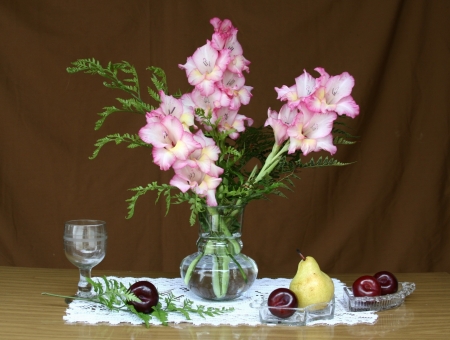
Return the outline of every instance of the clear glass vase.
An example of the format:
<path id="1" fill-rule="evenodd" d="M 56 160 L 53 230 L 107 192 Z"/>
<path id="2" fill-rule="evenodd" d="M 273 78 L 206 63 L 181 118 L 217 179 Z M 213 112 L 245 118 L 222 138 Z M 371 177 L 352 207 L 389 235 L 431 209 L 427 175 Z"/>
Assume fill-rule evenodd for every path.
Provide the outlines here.
<path id="1" fill-rule="evenodd" d="M 231 300 L 240 296 L 250 288 L 257 278 L 258 269 L 254 260 L 240 252 L 243 246 L 241 238 L 243 215 L 245 206 L 239 205 L 228 206 L 206 207 L 205 211 L 199 214 L 198 218 L 199 226 L 199 239 L 197 240 L 198 252 L 184 258 L 180 266 L 181 276 L 188 288 L 199 297 L 210 300 Z"/>

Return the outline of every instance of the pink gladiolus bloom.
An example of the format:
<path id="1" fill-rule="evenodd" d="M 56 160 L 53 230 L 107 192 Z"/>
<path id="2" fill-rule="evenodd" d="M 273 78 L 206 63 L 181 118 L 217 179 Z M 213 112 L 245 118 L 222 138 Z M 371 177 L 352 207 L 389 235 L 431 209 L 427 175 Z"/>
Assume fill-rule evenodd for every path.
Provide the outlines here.
<path id="1" fill-rule="evenodd" d="M 332 112 L 320 113 L 314 113 L 308 110 L 306 107 L 302 106 L 301 111 L 296 117 L 292 125 L 287 129 L 287 133 L 290 138 L 290 143 L 288 151 L 288 155 L 293 153 L 300 148 L 304 156 L 311 152 L 322 150 L 326 150 L 332 154 L 336 152 L 337 148 L 333 143 L 331 132 L 333 124 L 337 117 L 336 113 Z"/>
<path id="2" fill-rule="evenodd" d="M 220 184 L 222 180 L 221 178 L 212 177 L 206 174 L 199 169 L 195 167 L 186 166 L 182 168 L 175 169 L 175 176 L 171 179 L 170 184 L 179 188 L 183 193 L 190 189 L 196 193 L 201 197 L 206 197 L 208 206 L 217 206 L 217 203 L 215 195 L 216 189 Z"/>
<path id="3" fill-rule="evenodd" d="M 146 114 L 146 120 L 147 124 L 154 123 L 158 123 L 162 120 L 161 119 L 165 117 L 164 114 L 162 114 L 156 111 L 156 110 L 152 110 L 154 111 L 148 112 Z"/>
<path id="4" fill-rule="evenodd" d="M 200 144 L 201 148 L 193 151 L 189 156 L 188 160 L 178 160 L 174 163 L 173 168 L 176 169 L 182 168 L 187 165 L 193 168 L 197 167 L 203 172 L 213 177 L 219 177 L 223 173 L 223 169 L 215 165 L 215 161 L 217 161 L 219 157 L 220 151 L 219 147 L 216 145 L 214 140 L 205 136 L 202 130 L 200 130 L 195 134 L 193 136 L 194 140 Z"/>
<path id="5" fill-rule="evenodd" d="M 240 44 L 237 40 L 237 36 L 233 35 L 226 43 L 225 47 L 230 51 L 230 61 L 227 67 L 230 72 L 235 73 L 240 77 L 243 77 L 242 72 L 244 71 L 249 72 L 249 67 L 247 66 L 251 63 L 243 55 L 243 50 Z"/>
<path id="6" fill-rule="evenodd" d="M 243 115 L 238 114 L 237 110 L 233 110 L 224 107 L 214 111 L 213 116 L 211 120 L 214 124 L 219 118 L 220 120 L 218 127 L 219 131 L 223 132 L 224 131 L 231 131 L 229 135 L 230 139 L 237 139 L 239 136 L 239 132 L 245 131 L 245 120 L 250 127 L 253 123 L 253 119 L 247 117 Z"/>
<path id="7" fill-rule="evenodd" d="M 268 111 L 268 118 L 266 121 L 264 127 L 269 125 L 273 128 L 275 140 L 277 145 L 282 145 L 289 137 L 287 133 L 288 129 L 292 124 L 299 112 L 297 108 L 291 108 L 288 104 L 284 104 L 281 109 L 279 113 L 269 108 Z"/>
<path id="8" fill-rule="evenodd" d="M 186 105 L 192 105 L 193 108 L 199 108 L 203 109 L 207 113 L 212 111 L 215 109 L 223 107 L 228 107 L 231 101 L 227 94 L 222 91 L 216 87 L 211 95 L 207 96 L 202 95 L 200 91 L 195 88 L 190 95 L 191 102 L 186 100 Z"/>
<path id="9" fill-rule="evenodd" d="M 179 119 L 183 126 L 184 130 L 189 131 L 189 127 L 194 126 L 194 113 L 192 108 L 187 107 L 183 105 L 183 101 L 172 96 L 168 96 L 162 91 L 160 91 L 159 94 L 161 101 L 159 108 L 151 112 L 153 116 L 155 112 L 160 115 L 160 117 L 171 115 Z"/>
<path id="10" fill-rule="evenodd" d="M 325 86 L 325 85 L 328 81 L 330 79 L 330 75 L 326 72 L 324 68 L 320 67 L 316 67 L 314 70 L 320 74 L 320 77 L 316 79 L 316 81 L 317 87 L 321 86 Z"/>
<path id="11" fill-rule="evenodd" d="M 242 72 L 245 71 L 249 72 L 248 66 L 250 63 L 243 55 L 243 50 L 241 45 L 237 39 L 237 34 L 238 30 L 233 26 L 230 20 L 226 19 L 222 21 L 218 18 L 214 18 L 209 22 L 213 25 L 215 32 L 212 37 L 211 46 L 219 51 L 225 49 L 230 50 L 230 55 L 231 59 L 228 65 L 228 70 L 233 73 L 235 73 L 240 77 L 242 76 Z"/>
<path id="12" fill-rule="evenodd" d="M 234 73 L 238 74 L 238 76 L 242 76 L 242 72 L 244 71 L 249 72 L 249 67 L 247 66 L 251 63 L 242 55 L 238 55 L 234 56 L 235 55 L 231 54 L 231 61 L 228 65 L 228 70 L 229 70 Z"/>
<path id="13" fill-rule="evenodd" d="M 186 160 L 191 152 L 198 148 L 201 148 L 201 145 L 195 141 L 191 133 L 184 130 L 182 125 L 178 118 L 169 115 L 164 117 L 158 122 L 152 122 L 140 129 L 139 134 L 140 138 L 145 142 L 153 145 L 152 153 L 155 164 L 159 165 L 161 170 L 167 170 L 174 164 L 177 159 Z"/>
<path id="14" fill-rule="evenodd" d="M 194 86 L 200 91 L 202 95 L 207 96 L 211 95 L 214 92 L 215 86 L 214 84 L 222 78 L 223 72 L 227 67 L 230 60 L 230 51 L 226 50 L 216 51 L 211 45 L 210 41 L 207 41 L 207 44 L 197 49 L 193 56 L 188 58 L 186 64 L 182 65 L 180 63 L 179 67 L 186 70 L 186 74 L 188 78 L 189 83 Z"/>
<path id="15" fill-rule="evenodd" d="M 226 48 L 226 44 L 229 39 L 237 34 L 237 29 L 233 26 L 231 21 L 228 19 L 221 20 L 216 17 L 209 21 L 213 25 L 215 33 L 213 34 L 211 43 L 212 47 L 217 50 L 221 50 Z"/>
<path id="16" fill-rule="evenodd" d="M 253 88 L 249 86 L 245 86 L 245 78 L 242 76 L 240 77 L 236 74 L 229 71 L 225 71 L 221 82 L 218 83 L 218 87 L 227 94 L 230 98 L 230 104 L 229 106 L 231 110 L 238 110 L 241 105 L 247 105 L 252 97 L 251 91 Z"/>
<path id="17" fill-rule="evenodd" d="M 338 76 L 333 76 L 328 78 L 328 75 L 324 71 L 320 81 L 321 85 L 315 91 L 313 95 L 305 99 L 305 103 L 310 110 L 316 112 L 329 112 L 333 111 L 340 115 L 346 115 L 352 118 L 359 114 L 359 107 L 354 100 L 351 95 L 350 95 L 355 82 L 353 77 L 349 73 L 345 72 Z M 319 71 L 323 69 L 315 69 Z"/>
<path id="18" fill-rule="evenodd" d="M 288 101 L 288 105 L 292 108 L 296 107 L 300 104 L 301 100 L 311 95 L 315 91 L 316 87 L 316 79 L 304 70 L 304 73 L 295 79 L 296 84 L 290 87 L 283 85 L 281 89 L 279 88 L 274 88 L 278 94 L 277 99 L 284 101 Z"/>

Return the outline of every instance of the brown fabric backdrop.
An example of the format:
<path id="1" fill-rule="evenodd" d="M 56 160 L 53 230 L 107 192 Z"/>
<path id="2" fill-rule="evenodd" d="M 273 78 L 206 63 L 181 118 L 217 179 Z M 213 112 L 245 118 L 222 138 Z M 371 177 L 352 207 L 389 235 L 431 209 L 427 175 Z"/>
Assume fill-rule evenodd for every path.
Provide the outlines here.
<path id="1" fill-rule="evenodd" d="M 154 65 L 166 70 L 171 90 L 190 91 L 184 72 L 177 67 L 212 35 L 213 30 L 209 22 L 212 17 L 229 18 L 239 29 L 238 37 L 251 64 L 246 84 L 254 87 L 252 102 L 240 112 L 255 119 L 255 125 L 263 125 L 268 107 L 281 108 L 273 87 L 294 84 L 294 79 L 306 69 L 312 74 L 315 67 L 322 66 L 332 75 L 347 71 L 357 79 L 353 94 L 362 112 L 351 124 L 351 132 L 362 137 L 357 145 L 340 147 L 336 157 L 343 161 L 356 161 L 354 165 L 303 171 L 289 200 L 275 197 L 270 201 L 252 202 L 245 211 L 244 252 L 256 260 L 262 276 L 278 272 L 295 272 L 299 259 L 295 252 L 296 247 L 316 258 L 324 271 L 331 273 L 388 270 L 399 272 L 450 271 L 449 111 L 450 107 L 450 0 L 329 1 L 321 0 L 241 1 L 142 1 L 134 0 L 32 1 L 0 1 L 0 136 L 1 150 L 0 265 L 74 268 L 66 259 L 62 247 L 63 223 L 71 218 L 106 219 L 110 237 L 108 255 L 98 267 L 104 269 L 177 271 L 182 258 L 196 250 L 197 227 L 188 226 L 188 205 L 174 206 L 165 218 L 165 204 L 154 204 L 155 194 L 150 193 L 140 199 L 135 216 L 127 221 L 125 200 L 133 194 L 126 189 L 156 181 L 168 182 L 173 173 L 163 173 L 152 162 L 150 152 L 144 148 L 128 149 L 122 145 L 107 145 L 96 160 L 89 160 L 96 140 L 111 133 L 136 133 L 144 123 L 144 116 L 122 113 L 113 114 L 99 131 L 94 131 L 94 124 L 104 106 L 116 105 L 115 97 L 123 94 L 104 88 L 100 77 L 81 74 L 69 75 L 65 69 L 76 59 L 94 57 L 102 62 L 127 60 L 138 68 L 142 87 L 150 85 L 147 66 Z"/>

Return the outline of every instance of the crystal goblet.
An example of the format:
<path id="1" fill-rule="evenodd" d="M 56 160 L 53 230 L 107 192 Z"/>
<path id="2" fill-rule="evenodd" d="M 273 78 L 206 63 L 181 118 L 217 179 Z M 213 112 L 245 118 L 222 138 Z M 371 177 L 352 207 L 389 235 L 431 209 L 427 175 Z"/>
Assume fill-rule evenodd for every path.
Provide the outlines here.
<path id="1" fill-rule="evenodd" d="M 107 243 L 106 223 L 104 221 L 83 219 L 84 220 L 72 220 L 65 223 L 64 238 L 64 243 L 65 255 L 70 262 L 80 269 L 80 279 L 78 285 L 78 291 L 75 296 L 86 298 L 93 296 L 91 284 L 85 278 L 91 278 L 91 272 L 92 268 L 101 262 L 105 256 Z"/>

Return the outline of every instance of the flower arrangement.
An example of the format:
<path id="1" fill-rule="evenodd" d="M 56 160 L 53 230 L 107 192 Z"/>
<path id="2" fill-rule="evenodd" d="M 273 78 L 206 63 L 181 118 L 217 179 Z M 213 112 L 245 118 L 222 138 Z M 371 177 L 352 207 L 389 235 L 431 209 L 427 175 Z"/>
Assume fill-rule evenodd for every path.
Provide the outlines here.
<path id="1" fill-rule="evenodd" d="M 332 77 L 321 67 L 314 69 L 321 75 L 316 79 L 306 71 L 295 79 L 295 85 L 275 88 L 279 100 L 286 102 L 278 112 L 269 108 L 264 127 L 254 128 L 252 119 L 239 113 L 240 106 L 250 103 L 252 87 L 245 85 L 244 72 L 248 72 L 250 63 L 243 55 L 243 49 L 237 38 L 237 30 L 228 19 L 213 18 L 210 22 L 214 28 L 213 36 L 179 67 L 185 71 L 189 83 L 195 87 L 190 93 L 169 95 L 165 72 L 156 66 L 148 68 L 152 73 L 152 81 L 158 91 L 148 88 L 149 95 L 159 104 L 156 108 L 141 99 L 139 82 L 135 68 L 127 62 L 109 64 L 104 69 L 96 59 L 79 59 L 66 69 L 70 73 L 82 72 L 99 75 L 106 78 L 104 86 L 122 90 L 131 95 L 129 99 L 116 99 L 122 104 L 122 108 L 106 107 L 96 125 L 96 130 L 100 128 L 107 117 L 113 112 L 126 111 L 145 115 L 147 123 L 137 134 L 112 134 L 98 140 L 92 158 L 96 157 L 101 148 L 108 142 L 129 143 L 128 147 L 147 147 L 152 150 L 153 160 L 164 172 L 172 168 L 175 174 L 168 185 L 154 182 L 146 186 L 130 189 L 136 193 L 129 201 L 129 219 L 133 215 L 137 198 L 149 191 L 158 191 L 158 200 L 161 195 L 165 196 L 168 210 L 171 203 L 177 204 L 187 202 L 191 204 L 191 225 L 195 222 L 197 214 L 208 206 L 236 204 L 245 204 L 252 200 L 266 198 L 269 193 L 284 196 L 280 189 L 292 187 L 296 172 L 302 168 L 347 165 L 332 158 L 303 161 L 301 157 L 320 150 L 327 150 L 332 156 L 336 151 L 336 144 L 353 144 L 352 136 L 343 130 L 344 124 L 336 119 L 346 116 L 353 118 L 359 114 L 359 107 L 351 96 L 354 78 L 346 72 Z M 248 170 L 247 164 L 255 159 L 261 163 Z M 119 71 L 131 77 L 119 80 Z M 174 194 L 173 189 L 181 191 Z"/>
<path id="2" fill-rule="evenodd" d="M 98 140 L 92 158 L 96 157 L 103 146 L 109 142 L 128 143 L 129 148 L 146 147 L 151 149 L 154 163 L 164 171 L 173 170 L 174 174 L 169 184 L 156 182 L 130 189 L 136 193 L 128 201 L 128 218 L 132 218 L 138 198 L 149 191 L 157 191 L 157 201 L 164 196 L 168 212 L 171 204 L 189 203 L 191 208 L 190 225 L 194 224 L 198 217 L 200 224 L 199 252 L 183 260 L 181 270 L 185 283 L 200 296 L 212 299 L 231 299 L 244 292 L 229 293 L 230 276 L 240 274 L 246 290 L 256 278 L 257 268 L 253 261 L 241 253 L 240 231 L 243 206 L 254 199 L 265 199 L 270 193 L 284 197 L 283 189 L 292 189 L 297 172 L 303 168 L 349 165 L 329 157 L 306 160 L 302 157 L 321 150 L 334 154 L 337 144 L 354 144 L 353 137 L 345 131 L 343 119 L 359 115 L 359 107 L 351 96 L 354 78 L 347 72 L 332 77 L 321 66 L 315 69 L 319 75 L 316 79 L 306 71 L 295 79 L 295 85 L 274 88 L 283 104 L 278 112 L 269 108 L 264 126 L 253 127 L 253 120 L 239 113 L 241 106 L 250 103 L 252 87 L 246 85 L 244 73 L 249 71 L 250 62 L 243 56 L 243 49 L 237 38 L 237 30 L 230 21 L 213 18 L 210 22 L 214 29 L 213 36 L 179 67 L 185 71 L 189 82 L 193 87 L 192 92 L 169 94 L 166 76 L 163 70 L 157 67 L 148 68 L 152 73 L 152 82 L 156 89 L 148 88 L 148 94 L 156 101 L 157 107 L 146 103 L 141 96 L 137 72 L 129 62 L 111 63 L 104 67 L 94 59 L 79 59 L 66 70 L 70 73 L 81 72 L 103 76 L 105 87 L 123 90 L 129 95 L 128 99 L 117 99 L 122 106 L 118 108 L 114 106 L 106 107 L 96 125 L 96 129 L 100 128 L 107 117 L 114 112 L 125 111 L 145 115 L 146 123 L 137 134 L 112 134 Z M 209 288 L 194 287 L 194 281 L 205 278 L 204 272 L 194 279 L 196 268 L 203 268 L 211 262 L 213 295 L 203 295 Z M 230 274 L 232 267 L 237 272 Z"/>

